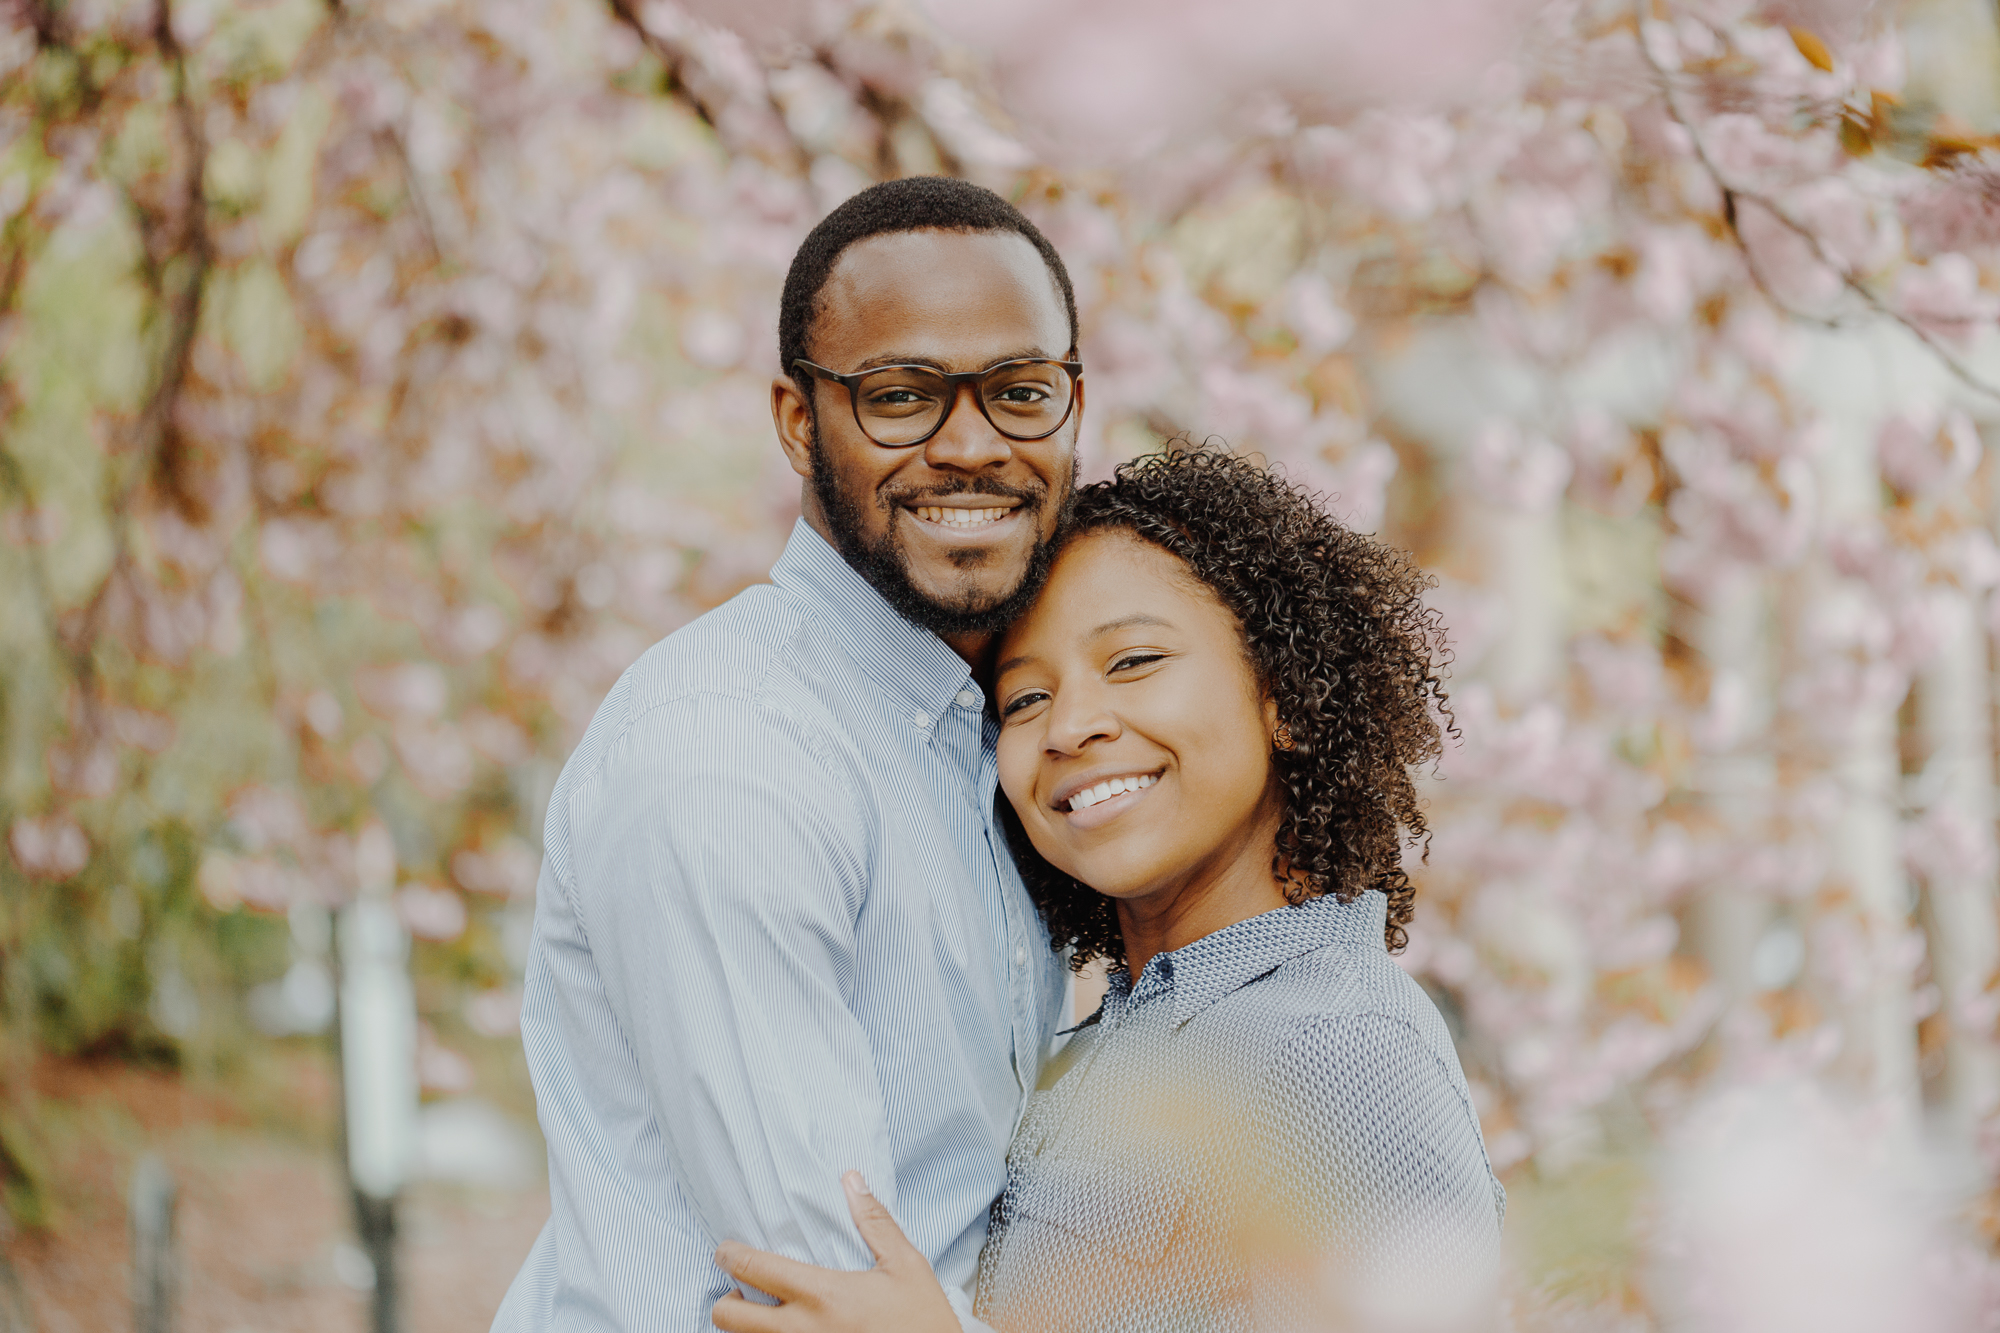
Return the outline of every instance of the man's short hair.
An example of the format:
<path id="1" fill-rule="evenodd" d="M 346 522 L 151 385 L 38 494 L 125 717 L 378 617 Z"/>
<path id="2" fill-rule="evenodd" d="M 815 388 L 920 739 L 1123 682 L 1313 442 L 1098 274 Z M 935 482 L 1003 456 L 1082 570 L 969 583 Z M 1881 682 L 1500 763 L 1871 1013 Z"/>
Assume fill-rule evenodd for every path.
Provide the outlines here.
<path id="1" fill-rule="evenodd" d="M 1047 238 L 1017 208 L 992 191 L 955 177 L 921 176 L 882 182 L 863 190 L 833 210 L 809 232 L 792 261 L 783 290 L 778 328 L 778 348 L 781 372 L 797 377 L 793 362 L 809 358 L 807 344 L 825 286 L 840 256 L 854 243 L 877 235 L 931 229 L 965 232 L 1011 232 L 1026 238 L 1042 256 L 1061 295 L 1071 332 L 1070 351 L 1076 350 L 1079 326 L 1072 283 L 1062 259 Z"/>

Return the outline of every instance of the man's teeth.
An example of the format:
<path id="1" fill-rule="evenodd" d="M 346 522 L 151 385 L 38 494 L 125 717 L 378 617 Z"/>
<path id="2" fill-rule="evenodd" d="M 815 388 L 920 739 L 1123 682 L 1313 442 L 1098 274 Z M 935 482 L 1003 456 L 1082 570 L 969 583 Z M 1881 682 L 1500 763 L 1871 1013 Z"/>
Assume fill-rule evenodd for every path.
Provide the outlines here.
<path id="1" fill-rule="evenodd" d="M 1156 783 L 1157 775 L 1119 777 L 1108 779 L 1069 797 L 1068 808 L 1071 812 L 1079 812 L 1113 796 L 1126 792 L 1145 789 Z"/>
<path id="2" fill-rule="evenodd" d="M 1011 511 L 1005 507 L 980 509 L 934 506 L 915 506 L 912 510 L 918 517 L 926 521 L 948 526 L 967 527 L 978 526 L 998 521 Z"/>

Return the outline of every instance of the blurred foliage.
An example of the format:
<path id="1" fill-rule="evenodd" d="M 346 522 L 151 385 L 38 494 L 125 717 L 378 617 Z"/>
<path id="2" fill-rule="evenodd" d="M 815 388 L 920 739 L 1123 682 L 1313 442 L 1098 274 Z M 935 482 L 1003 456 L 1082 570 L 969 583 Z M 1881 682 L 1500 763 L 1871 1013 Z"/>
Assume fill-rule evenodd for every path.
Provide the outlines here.
<path id="1" fill-rule="evenodd" d="M 1580 1165 L 1550 1180 L 1528 1175 L 1517 1176 L 1509 1188 L 1507 1235 L 1517 1263 L 1531 1285 L 1555 1299 L 1592 1307 L 1610 1304 L 1622 1308 L 1640 1303 L 1632 1282 L 1643 1271 L 1639 1208 L 1648 1191 L 1648 1173 L 1634 1160 L 1613 1159 Z"/>

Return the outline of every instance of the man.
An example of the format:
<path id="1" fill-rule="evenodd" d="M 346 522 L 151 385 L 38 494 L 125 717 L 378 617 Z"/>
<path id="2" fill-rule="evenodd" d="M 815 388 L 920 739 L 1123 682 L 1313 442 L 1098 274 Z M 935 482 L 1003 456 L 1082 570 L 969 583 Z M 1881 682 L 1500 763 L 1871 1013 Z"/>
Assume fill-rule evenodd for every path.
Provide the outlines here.
<path id="1" fill-rule="evenodd" d="M 841 1174 L 856 1168 L 934 1266 L 964 1319 L 990 1202 L 1005 1185 L 1004 1154 L 1063 997 L 1062 972 L 995 825 L 994 723 L 975 671 L 994 634 L 1036 595 L 1072 491 L 1083 394 L 1071 282 L 1047 239 L 997 195 L 957 180 L 920 177 L 874 186 L 834 211 L 804 241 L 785 284 L 772 408 L 781 446 L 803 482 L 803 515 L 767 585 L 751 589 L 654 646 L 616 684 L 560 776 L 549 810 L 522 1029 L 550 1156 L 552 1215 L 501 1308 L 495 1330 L 701 1330 L 731 1282 L 711 1261 L 716 1243 L 729 1238 L 827 1266 L 865 1270 L 873 1261 L 850 1220 Z"/>

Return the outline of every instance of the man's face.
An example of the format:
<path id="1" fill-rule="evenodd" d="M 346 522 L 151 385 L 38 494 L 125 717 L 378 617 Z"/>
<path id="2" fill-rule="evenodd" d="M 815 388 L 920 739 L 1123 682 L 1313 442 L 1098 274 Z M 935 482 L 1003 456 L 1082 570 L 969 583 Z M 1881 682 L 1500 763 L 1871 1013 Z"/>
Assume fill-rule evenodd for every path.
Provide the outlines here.
<path id="1" fill-rule="evenodd" d="M 885 449 L 862 434 L 843 386 L 814 380 L 809 405 L 789 378 L 774 383 L 774 417 L 793 467 L 811 480 L 806 518 L 903 614 L 945 636 L 985 634 L 1007 623 L 1031 600 L 1047 571 L 1050 546 L 1071 497 L 1082 386 L 1068 422 L 1048 439 L 1023 443 L 999 434 L 964 389 L 941 430 L 923 445 Z M 809 345 L 812 360 L 842 374 L 887 364 L 923 364 L 952 372 L 980 370 L 1001 361 L 1025 357 L 1063 358 L 1070 349 L 1069 321 L 1051 273 L 1033 245 L 1014 233 L 924 231 L 873 236 L 846 249 L 824 289 Z"/>

